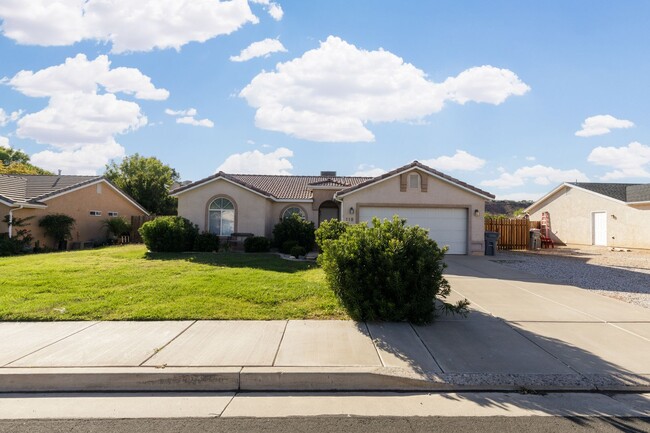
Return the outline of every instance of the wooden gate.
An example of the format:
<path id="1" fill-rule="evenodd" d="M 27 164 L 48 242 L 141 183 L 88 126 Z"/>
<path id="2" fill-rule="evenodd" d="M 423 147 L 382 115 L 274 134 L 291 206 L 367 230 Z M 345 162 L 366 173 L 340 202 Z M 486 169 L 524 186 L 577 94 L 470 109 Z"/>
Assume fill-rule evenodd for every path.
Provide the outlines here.
<path id="1" fill-rule="evenodd" d="M 130 242 L 142 243 L 143 242 L 142 238 L 139 233 L 138 230 L 144 223 L 152 220 L 156 218 L 156 216 L 148 215 L 140 215 L 136 216 L 131 216 L 131 223 Z"/>
<path id="2" fill-rule="evenodd" d="M 499 232 L 498 247 L 499 250 L 506 250 L 527 249 L 528 247 L 530 229 L 540 227 L 540 221 L 531 221 L 525 218 L 488 218 L 485 218 L 485 231 Z"/>

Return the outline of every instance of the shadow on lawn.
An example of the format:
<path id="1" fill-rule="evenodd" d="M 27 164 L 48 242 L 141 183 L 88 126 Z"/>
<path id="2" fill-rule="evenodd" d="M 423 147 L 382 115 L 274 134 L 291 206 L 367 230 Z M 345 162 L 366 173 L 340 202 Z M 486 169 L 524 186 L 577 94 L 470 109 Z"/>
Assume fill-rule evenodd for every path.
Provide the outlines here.
<path id="1" fill-rule="evenodd" d="M 228 252 L 209 253 L 199 252 L 175 253 L 161 253 L 147 252 L 144 256 L 146 260 L 159 261 L 182 261 L 199 264 L 209 265 L 217 267 L 238 268 L 247 268 L 286 273 L 292 273 L 301 272 L 318 267 L 315 262 L 293 261 L 283 259 L 276 254 L 268 253 L 250 253 Z"/>

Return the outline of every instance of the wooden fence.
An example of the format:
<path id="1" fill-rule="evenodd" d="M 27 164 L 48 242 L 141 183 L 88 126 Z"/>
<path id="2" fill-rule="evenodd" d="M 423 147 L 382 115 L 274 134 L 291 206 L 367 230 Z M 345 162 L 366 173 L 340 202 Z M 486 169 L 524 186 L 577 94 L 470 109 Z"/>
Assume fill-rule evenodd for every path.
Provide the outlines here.
<path id="1" fill-rule="evenodd" d="M 499 250 L 506 250 L 527 249 L 529 240 L 529 230 L 535 228 L 540 228 L 540 221 L 533 221 L 523 218 L 519 219 L 499 218 L 485 218 L 485 231 L 499 232 L 498 247 Z"/>
<path id="2" fill-rule="evenodd" d="M 150 216 L 142 215 L 137 216 L 131 216 L 131 225 L 130 242 L 141 243 L 143 242 L 142 238 L 139 233 L 138 230 L 145 222 L 150 221 L 156 218 L 156 216 L 148 215 Z"/>

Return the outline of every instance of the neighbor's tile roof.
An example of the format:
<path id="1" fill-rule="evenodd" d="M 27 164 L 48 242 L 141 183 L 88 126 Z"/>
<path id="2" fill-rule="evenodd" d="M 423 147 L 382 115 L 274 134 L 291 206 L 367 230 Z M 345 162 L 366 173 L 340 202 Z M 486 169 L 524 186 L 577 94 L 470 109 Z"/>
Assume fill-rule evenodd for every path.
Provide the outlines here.
<path id="1" fill-rule="evenodd" d="M 4 196 L 14 202 L 36 203 L 46 198 L 95 181 L 101 179 L 101 176 L 41 175 L 0 175 L 0 196 Z"/>
<path id="2" fill-rule="evenodd" d="M 587 190 L 625 202 L 629 202 L 650 201 L 650 184 L 609 183 L 572 182 L 571 184 Z"/>

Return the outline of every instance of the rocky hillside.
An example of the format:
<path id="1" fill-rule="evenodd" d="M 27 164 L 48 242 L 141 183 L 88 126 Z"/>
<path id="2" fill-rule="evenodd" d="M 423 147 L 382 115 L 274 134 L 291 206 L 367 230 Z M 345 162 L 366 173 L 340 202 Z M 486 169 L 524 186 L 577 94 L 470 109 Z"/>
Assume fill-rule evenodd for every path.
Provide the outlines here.
<path id="1" fill-rule="evenodd" d="M 503 200 L 495 200 L 497 201 L 487 202 L 485 206 L 485 212 L 495 215 L 505 215 L 510 217 L 514 216 L 514 212 L 519 209 L 523 209 L 531 205 L 534 202 L 525 200 L 521 201 Z"/>

